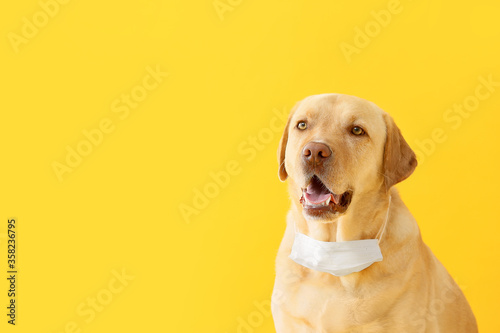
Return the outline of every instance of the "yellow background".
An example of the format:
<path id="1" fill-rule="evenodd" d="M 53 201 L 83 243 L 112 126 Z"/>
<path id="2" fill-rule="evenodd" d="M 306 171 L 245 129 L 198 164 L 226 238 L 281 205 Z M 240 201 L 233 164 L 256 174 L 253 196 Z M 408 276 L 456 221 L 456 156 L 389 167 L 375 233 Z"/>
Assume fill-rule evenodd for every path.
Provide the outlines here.
<path id="1" fill-rule="evenodd" d="M 392 114 L 412 148 L 418 149 L 417 141 L 427 141 L 436 127 L 446 133 L 446 141 L 437 144 L 409 179 L 399 186 L 405 201 L 419 222 L 425 240 L 464 290 L 483 332 L 499 332 L 498 305 L 500 294 L 498 192 L 500 105 L 500 86 L 455 129 L 443 119 L 446 110 L 474 94 L 480 76 L 500 82 L 499 7 L 498 1 L 400 0 L 400 12 L 348 61 L 341 50 L 341 43 L 355 44 L 356 29 L 364 29 L 374 18 L 372 11 L 388 10 L 389 1 L 305 1 L 221 0 L 227 10 L 220 17 L 211 1 L 121 1 L 73 0 L 59 6 L 59 11 L 15 52 L 7 34 L 22 34 L 23 22 L 42 10 L 39 1 L 4 2 L 0 11 L 1 59 L 0 137 L 2 158 L 0 206 L 1 332 L 65 332 L 66 325 L 73 321 L 82 332 L 244 332 L 241 322 L 253 322 L 250 332 L 274 332 L 271 316 L 254 304 L 269 301 L 274 279 L 274 257 L 281 239 L 288 203 L 285 185 L 278 181 L 276 151 L 280 133 L 271 129 L 271 121 L 283 128 L 274 111 L 287 112 L 297 100 L 314 93 L 335 92 L 353 94 L 373 101 Z M 8 217 L 17 217 L 18 245 L 18 315 L 16 328 L 6 324 L 6 258 L 5 233 Z M 81 131 L 95 129 L 104 118 L 110 118 L 116 128 L 60 182 L 52 168 L 53 161 L 64 163 L 67 145 L 74 148 L 85 138 Z M 141 84 L 149 67 L 170 73 L 123 121 L 112 109 L 111 103 Z M 76 312 L 79 305 L 103 291 L 113 280 L 113 271 L 123 270 L 135 278 L 88 323 Z M 210 173 L 223 171 L 232 160 L 239 172 L 196 214 L 183 219 L 179 207 L 193 206 L 194 193 L 213 182 Z M 250 147 L 253 136 L 267 141 L 258 141 L 258 150 Z"/>

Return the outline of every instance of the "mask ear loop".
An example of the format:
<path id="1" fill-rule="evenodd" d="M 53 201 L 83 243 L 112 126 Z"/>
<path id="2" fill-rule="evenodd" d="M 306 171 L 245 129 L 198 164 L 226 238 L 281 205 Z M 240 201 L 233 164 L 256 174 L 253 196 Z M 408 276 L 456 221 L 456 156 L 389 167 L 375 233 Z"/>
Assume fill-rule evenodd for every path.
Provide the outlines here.
<path id="1" fill-rule="evenodd" d="M 389 216 L 390 207 L 391 203 L 391 197 L 389 194 L 389 202 L 386 214 L 385 220 L 382 227 L 379 231 L 376 237 L 377 240 L 378 238 L 378 244 L 380 244 L 382 237 L 385 231 Z"/>

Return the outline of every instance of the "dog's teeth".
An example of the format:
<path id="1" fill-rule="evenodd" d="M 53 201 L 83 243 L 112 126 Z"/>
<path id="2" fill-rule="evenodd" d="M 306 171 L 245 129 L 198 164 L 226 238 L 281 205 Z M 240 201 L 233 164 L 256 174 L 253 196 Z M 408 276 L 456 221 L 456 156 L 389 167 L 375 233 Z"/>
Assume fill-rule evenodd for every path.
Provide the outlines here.
<path id="1" fill-rule="evenodd" d="M 333 200 L 335 204 L 339 204 L 341 196 L 337 194 L 333 194 L 334 198 L 333 196 Z"/>
<path id="2" fill-rule="evenodd" d="M 316 207 L 328 206 L 332 199 L 332 197 L 331 196 L 324 201 L 319 203 L 314 203 L 308 200 L 306 196 L 303 196 L 303 203 L 309 206 Z"/>

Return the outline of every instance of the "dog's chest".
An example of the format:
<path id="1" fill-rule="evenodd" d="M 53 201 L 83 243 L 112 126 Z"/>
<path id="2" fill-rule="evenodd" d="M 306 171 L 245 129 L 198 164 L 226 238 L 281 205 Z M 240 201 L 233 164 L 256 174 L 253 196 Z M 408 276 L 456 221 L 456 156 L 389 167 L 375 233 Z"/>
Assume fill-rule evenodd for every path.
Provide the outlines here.
<path id="1" fill-rule="evenodd" d="M 369 332 L 376 332 L 383 326 L 377 320 L 379 311 L 383 311 L 384 306 L 377 297 L 373 298 L 365 293 L 356 285 L 356 281 L 347 279 L 342 280 L 327 273 L 313 272 L 288 286 L 287 295 L 289 300 L 286 304 L 286 311 L 293 317 L 318 332 L 357 332 L 352 327 L 362 327 Z"/>

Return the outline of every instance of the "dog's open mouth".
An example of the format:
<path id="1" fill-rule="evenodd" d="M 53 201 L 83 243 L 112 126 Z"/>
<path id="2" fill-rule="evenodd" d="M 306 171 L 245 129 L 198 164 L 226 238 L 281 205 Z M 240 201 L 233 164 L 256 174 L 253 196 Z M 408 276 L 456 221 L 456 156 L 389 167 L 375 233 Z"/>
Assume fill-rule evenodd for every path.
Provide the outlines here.
<path id="1" fill-rule="evenodd" d="M 330 191 L 318 177 L 314 174 L 308 186 L 302 190 L 302 195 L 300 202 L 308 214 L 318 216 L 326 212 L 334 213 L 335 212 L 342 213 L 346 211 L 351 201 L 352 195 L 352 191 L 347 191 L 341 194 L 336 194 Z"/>

